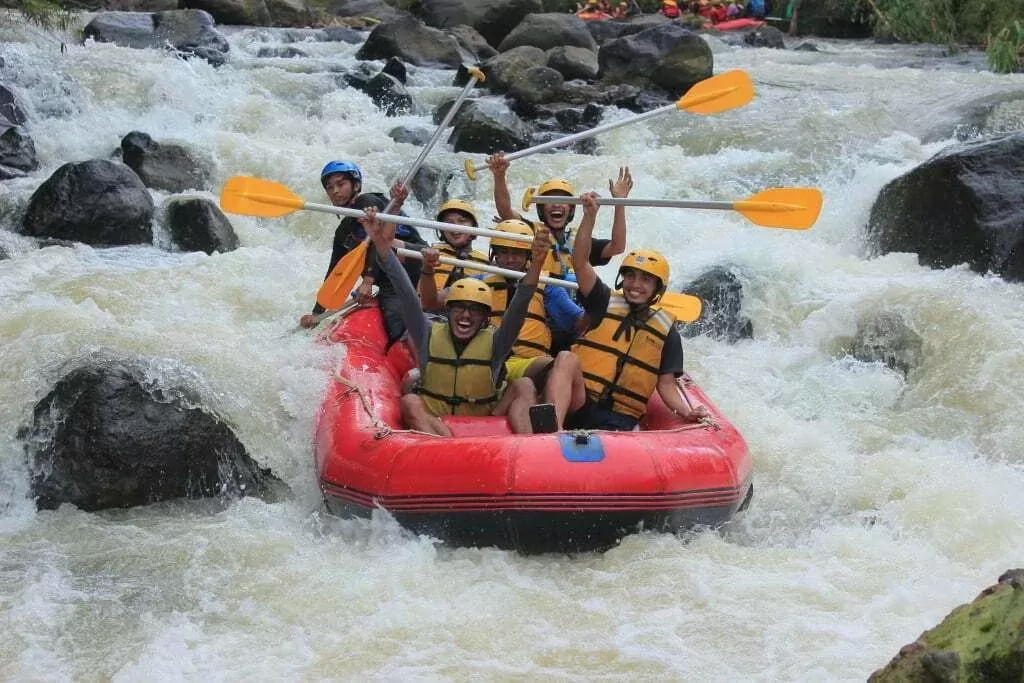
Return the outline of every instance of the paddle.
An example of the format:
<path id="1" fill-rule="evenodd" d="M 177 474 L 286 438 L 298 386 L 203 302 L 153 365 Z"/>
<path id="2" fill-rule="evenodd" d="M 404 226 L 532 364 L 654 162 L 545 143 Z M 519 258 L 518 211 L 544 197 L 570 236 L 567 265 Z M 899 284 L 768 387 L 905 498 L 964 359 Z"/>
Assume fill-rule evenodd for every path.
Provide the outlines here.
<path id="1" fill-rule="evenodd" d="M 821 191 L 816 188 L 772 188 L 757 193 L 743 200 L 731 201 L 716 201 L 622 198 L 598 198 L 598 205 L 726 210 L 738 211 L 757 226 L 798 230 L 804 230 L 813 226 L 821 211 L 823 199 Z M 525 212 L 531 204 L 582 204 L 582 199 L 577 197 L 535 195 L 535 188 L 529 188 L 523 196 L 522 207 Z"/>
<path id="2" fill-rule="evenodd" d="M 485 77 L 482 71 L 475 67 L 468 67 L 467 71 L 471 77 L 446 113 L 443 119 L 437 127 L 433 135 L 423 148 L 402 182 L 403 186 L 408 186 L 429 152 L 436 143 L 458 110 L 471 89 L 479 82 L 485 82 Z M 389 206 L 389 210 L 394 207 Z"/>
<path id="3" fill-rule="evenodd" d="M 702 300 L 696 296 L 679 293 L 672 293 L 666 292 L 658 303 L 658 305 L 669 310 L 680 322 L 693 322 L 700 318 L 702 307 Z M 445 256 L 439 256 L 439 262 L 459 267 L 497 274 L 509 278 L 520 279 L 524 277 L 526 273 L 520 271 L 507 269 L 487 264 L 453 258 Z M 538 280 L 544 284 L 562 287 L 572 290 L 579 290 L 578 282 L 542 276 Z M 402 248 L 395 249 L 399 255 L 423 260 L 422 253 L 418 251 Z M 501 233 L 503 237 L 511 239 L 514 237 L 508 233 Z"/>
<path id="4" fill-rule="evenodd" d="M 616 128 L 635 123 L 670 112 L 680 110 L 702 115 L 713 114 L 744 106 L 751 101 L 754 95 L 753 83 L 749 75 L 743 70 L 731 70 L 696 83 L 683 97 L 674 103 L 621 120 L 607 123 L 586 131 L 570 135 L 505 155 L 508 161 L 519 159 L 543 151 L 570 144 Z M 468 158 L 464 163 L 467 176 L 472 180 L 476 180 L 477 172 L 486 166 L 475 166 Z"/>
<path id="5" fill-rule="evenodd" d="M 346 216 L 361 217 L 366 214 L 360 210 L 328 205 L 308 203 L 285 186 L 277 182 L 246 176 L 235 176 L 228 179 L 222 189 L 220 200 L 221 207 L 225 212 L 262 217 L 279 217 L 301 210 L 310 210 Z M 378 213 L 377 217 L 384 222 L 399 223 L 428 228 L 454 230 L 482 236 L 495 237 L 524 242 L 533 241 L 529 236 L 409 217 Z M 701 300 L 694 296 L 678 293 L 666 293 L 659 303 L 670 310 L 681 322 L 692 322 L 699 318 L 701 310 Z M 318 302 L 327 309 L 337 308 L 343 304 L 351 291 L 334 286 L 336 267 L 320 289 L 328 303 L 322 303 L 318 292 Z M 442 262 L 477 270 L 484 270 L 483 264 L 441 257 Z M 556 285 L 576 289 L 576 283 L 554 279 Z M 420 258 L 419 253 L 411 250 L 401 250 L 404 256 Z M 366 249 L 368 243 L 364 241 L 358 248 Z M 356 262 L 360 268 L 365 262 L 361 259 Z M 507 271 L 499 274 L 518 273 L 518 271 Z"/>

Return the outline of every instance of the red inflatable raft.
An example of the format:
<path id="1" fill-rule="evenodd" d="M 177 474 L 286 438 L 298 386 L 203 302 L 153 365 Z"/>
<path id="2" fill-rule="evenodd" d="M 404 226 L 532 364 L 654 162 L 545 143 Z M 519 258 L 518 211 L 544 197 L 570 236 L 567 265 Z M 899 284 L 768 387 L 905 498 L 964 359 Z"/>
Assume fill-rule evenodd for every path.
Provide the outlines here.
<path id="1" fill-rule="evenodd" d="M 639 432 L 581 432 L 527 435 L 512 435 L 504 417 L 446 417 L 455 437 L 445 438 L 403 430 L 398 405 L 403 374 L 415 364 L 407 346 L 395 343 L 387 353 L 379 309 L 372 306 L 349 314 L 326 333 L 327 341 L 346 345 L 348 351 L 335 368 L 318 417 L 315 442 L 319 477 L 327 508 L 332 514 L 368 516 L 376 507 L 385 509 L 410 531 L 433 536 L 453 545 L 492 546 L 532 552 L 601 550 L 615 545 L 624 535 L 642 530 L 674 532 L 695 527 L 722 525 L 749 502 L 752 493 L 750 456 L 744 439 L 688 377 L 683 380 L 688 397 L 707 406 L 714 424 L 684 424 L 654 395 Z"/>

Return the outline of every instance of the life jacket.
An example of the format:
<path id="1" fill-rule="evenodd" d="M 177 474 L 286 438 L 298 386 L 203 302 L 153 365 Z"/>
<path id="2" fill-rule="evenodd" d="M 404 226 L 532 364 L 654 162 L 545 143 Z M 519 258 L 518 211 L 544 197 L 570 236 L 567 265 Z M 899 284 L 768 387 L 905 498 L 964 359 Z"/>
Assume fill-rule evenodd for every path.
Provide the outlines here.
<path id="1" fill-rule="evenodd" d="M 648 401 L 656 387 L 664 344 L 669 334 L 675 334 L 675 317 L 666 310 L 655 305 L 646 310 L 646 318 L 638 328 L 635 324 L 630 330 L 620 330 L 621 323 L 630 315 L 630 305 L 620 293 L 612 293 L 606 314 L 598 325 L 578 340 L 572 349 L 579 358 L 588 397 L 599 405 L 620 414 L 639 419 L 645 414 Z"/>
<path id="2" fill-rule="evenodd" d="M 551 353 L 552 338 L 551 331 L 547 324 L 543 295 L 543 286 L 539 284 L 530 301 L 525 320 L 512 350 L 512 356 L 523 358 L 532 358 Z M 489 323 L 495 327 L 499 327 L 511 301 L 512 282 L 500 275 L 490 275 L 483 280 L 491 287 L 493 293 L 492 302 L 492 315 Z"/>
<path id="3" fill-rule="evenodd" d="M 555 278 L 575 280 L 574 270 L 572 264 L 572 242 L 576 231 L 567 226 L 563 231 L 565 238 L 560 244 L 554 232 L 550 231 L 552 239 L 552 246 L 547 256 L 542 270 L 548 273 Z M 542 223 L 526 220 L 527 224 L 535 231 Z"/>
<path id="4" fill-rule="evenodd" d="M 421 396 L 428 411 L 435 416 L 448 415 L 484 416 L 489 414 L 498 401 L 498 390 L 494 383 L 491 370 L 495 328 L 487 326 L 482 327 L 468 343 L 460 355 L 457 351 L 447 322 L 435 322 L 430 329 L 428 344 L 428 356 L 416 392 Z"/>
<path id="5" fill-rule="evenodd" d="M 439 292 L 461 278 L 483 274 L 485 272 L 472 269 L 457 268 L 451 264 L 439 263 L 434 272 L 434 278 L 436 287 Z M 487 265 L 489 261 L 486 256 L 475 250 L 470 250 L 466 256 L 461 256 L 447 241 L 430 245 L 444 256 L 477 262 Z"/>
<path id="6" fill-rule="evenodd" d="M 660 10 L 663 15 L 669 18 L 677 18 L 681 14 L 676 2 L 664 1 Z"/>
<path id="7" fill-rule="evenodd" d="M 598 20 L 605 20 L 610 18 L 610 15 L 596 8 L 592 9 L 585 8 L 576 13 L 577 17 L 585 21 Z"/>

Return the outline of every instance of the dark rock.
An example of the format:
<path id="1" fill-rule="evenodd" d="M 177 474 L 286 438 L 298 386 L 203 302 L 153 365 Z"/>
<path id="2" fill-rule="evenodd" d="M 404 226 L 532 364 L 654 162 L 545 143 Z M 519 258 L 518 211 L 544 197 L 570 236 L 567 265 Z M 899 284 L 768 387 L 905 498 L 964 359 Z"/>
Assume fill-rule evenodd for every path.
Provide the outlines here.
<path id="1" fill-rule="evenodd" d="M 505 52 L 514 48 L 524 46 L 531 46 L 546 50 L 562 46 L 577 46 L 596 52 L 597 44 L 584 22 L 573 14 L 545 13 L 543 14 L 532 14 L 526 17 L 503 39 L 498 47 L 499 52 Z"/>
<path id="2" fill-rule="evenodd" d="M 512 83 L 508 95 L 519 102 L 531 105 L 554 101 L 558 98 L 559 92 L 564 80 L 560 72 L 545 66 L 537 66 L 526 70 Z"/>
<path id="3" fill-rule="evenodd" d="M 21 125 L 25 123 L 27 119 L 22 106 L 18 98 L 15 93 L 2 84 L 0 84 L 0 116 L 15 125 Z"/>
<path id="4" fill-rule="evenodd" d="M 174 241 L 182 251 L 201 251 L 209 254 L 234 251 L 239 245 L 239 240 L 229 220 L 216 204 L 204 197 L 170 197 L 163 204 L 165 224 Z"/>
<path id="5" fill-rule="evenodd" d="M 358 59 L 371 60 L 398 57 L 406 62 L 420 66 L 436 66 L 454 68 L 463 63 L 456 40 L 440 30 L 425 26 L 410 16 L 381 24 L 374 29 L 356 55 Z"/>
<path id="6" fill-rule="evenodd" d="M 388 59 L 381 71 L 381 72 L 389 75 L 395 78 L 402 86 L 407 85 L 408 73 L 405 65 L 399 58 L 393 57 Z"/>
<path id="7" fill-rule="evenodd" d="M 39 166 L 34 141 L 21 126 L 7 126 L 4 120 L 0 118 L 0 165 L 10 169 L 14 169 L 18 171 L 27 172 L 36 170 Z"/>
<path id="8" fill-rule="evenodd" d="M 472 59 L 466 60 L 475 63 L 481 62 L 496 56 L 499 52 L 490 45 L 482 35 L 471 26 L 462 25 L 446 28 L 446 32 L 454 37 L 462 49 L 466 51 Z"/>
<path id="9" fill-rule="evenodd" d="M 512 84 L 528 70 L 535 67 L 544 66 L 548 60 L 545 52 L 539 48 L 531 46 L 522 46 L 503 52 L 482 64 L 481 68 L 486 78 L 485 84 L 491 91 L 499 93 L 508 91 Z"/>
<path id="10" fill-rule="evenodd" d="M 222 65 L 224 61 L 224 55 L 230 48 L 227 39 L 215 29 L 213 17 L 209 13 L 200 10 L 184 9 L 150 13 L 118 12 L 103 12 L 95 16 L 83 30 L 83 39 L 91 38 L 99 42 L 111 42 L 124 47 L 139 48 L 170 49 L 182 55 L 193 55 L 203 58 L 211 57 Z"/>
<path id="11" fill-rule="evenodd" d="M 874 255 L 896 252 L 916 252 L 921 264 L 934 268 L 946 268 L 965 263 L 978 273 L 993 272 L 1010 281 L 1024 281 L 1024 197 L 1020 190 L 1020 178 L 1024 176 L 1024 133 L 1014 133 L 951 146 L 884 187 L 872 207 L 868 226 L 869 250 Z"/>
<path id="12" fill-rule="evenodd" d="M 432 130 L 426 128 L 418 127 L 413 128 L 406 126 L 399 126 L 392 129 L 388 132 L 388 136 L 396 142 L 410 144 L 417 146 L 423 146 L 429 141 L 433 134 Z"/>
<path id="13" fill-rule="evenodd" d="M 809 41 L 805 41 L 794 47 L 794 51 L 820 52 L 819 47 L 814 43 Z"/>
<path id="14" fill-rule="evenodd" d="M 599 46 L 611 40 L 636 33 L 651 27 L 672 21 L 658 13 L 652 14 L 640 15 L 623 20 L 613 21 L 591 21 L 585 22 L 589 31 Z"/>
<path id="15" fill-rule="evenodd" d="M 489 154 L 499 151 L 513 151 L 526 148 L 530 140 L 530 133 L 525 123 L 501 102 L 480 99 L 464 103 L 462 109 L 455 118 L 452 132 L 448 139 L 456 152 L 464 151 Z"/>
<path id="16" fill-rule="evenodd" d="M 274 26 L 266 0 L 179 0 L 181 7 L 185 9 L 199 10 L 210 14 L 218 23 L 228 25 L 259 26 Z"/>
<path id="17" fill-rule="evenodd" d="M 213 163 L 209 158 L 201 158 L 181 145 L 169 143 L 158 143 L 145 133 L 134 131 L 125 136 L 121 142 L 121 155 L 123 160 L 139 177 L 147 187 L 170 192 L 182 192 L 189 189 L 209 190 Z"/>
<path id="18" fill-rule="evenodd" d="M 923 339 L 908 326 L 900 315 L 892 313 L 882 313 L 875 316 L 859 321 L 855 339 L 848 350 L 849 354 L 858 360 L 869 363 L 880 362 L 907 377 L 914 368 L 919 367 L 923 360 Z"/>
<path id="19" fill-rule="evenodd" d="M 382 71 L 365 84 L 363 89 L 371 98 L 375 105 L 383 111 L 386 116 L 396 116 L 410 113 L 413 109 L 413 101 L 411 96 L 403 85 L 393 76 Z"/>
<path id="20" fill-rule="evenodd" d="M 697 34 L 674 23 L 668 23 L 646 29 L 638 33 L 610 41 L 601 47 L 598 55 L 601 79 L 607 83 L 628 83 L 642 88 L 656 85 L 677 91 L 686 84 L 692 84 L 711 76 L 713 68 L 713 56 L 707 43 Z"/>
<path id="21" fill-rule="evenodd" d="M 744 44 L 748 46 L 755 47 L 783 49 L 785 48 L 783 36 L 782 32 L 777 28 L 770 26 L 764 26 L 749 32 L 744 36 Z"/>
<path id="22" fill-rule="evenodd" d="M 308 54 L 297 48 L 290 46 L 280 46 L 276 47 L 261 47 L 258 51 L 256 56 L 259 58 L 303 58 L 308 57 Z"/>
<path id="23" fill-rule="evenodd" d="M 418 201 L 425 206 L 432 204 L 438 193 L 446 186 L 447 180 L 452 172 L 429 162 L 420 166 L 410 183 L 411 192 Z"/>
<path id="24" fill-rule="evenodd" d="M 526 17 L 543 11 L 541 0 L 419 0 L 418 13 L 427 25 L 439 28 L 450 29 L 462 25 L 471 27 L 482 36 L 489 45 L 495 47 Z"/>
<path id="25" fill-rule="evenodd" d="M 66 164 L 57 169 L 31 196 L 28 208 L 22 222 L 23 234 L 36 237 L 51 237 L 82 242 L 96 246 L 151 243 L 154 202 L 138 175 L 126 165 L 106 160 L 91 160 Z"/>
<path id="26" fill-rule="evenodd" d="M 187 388 L 161 388 L 146 380 L 139 370 L 116 364 L 80 367 L 67 373 L 34 409 L 32 422 L 19 431 L 32 472 L 31 490 L 39 509 L 55 509 L 66 502 L 88 511 L 135 506 L 182 498 L 230 498 L 252 495 L 276 501 L 287 489 L 269 470 L 259 468 L 223 421 L 203 410 Z"/>
<path id="27" fill-rule="evenodd" d="M 588 49 L 574 46 L 558 46 L 547 51 L 547 66 L 559 72 L 566 80 L 577 79 L 594 79 L 598 76 L 599 68 L 596 53 Z"/>
<path id="28" fill-rule="evenodd" d="M 382 22 L 390 22 L 401 18 L 410 16 L 407 12 L 396 9 L 382 0 L 329 0 L 327 6 L 328 13 L 340 17 L 367 17 Z"/>
<path id="29" fill-rule="evenodd" d="M 692 323 L 679 323 L 679 330 L 683 337 L 688 338 L 704 334 L 713 338 L 733 343 L 740 340 L 753 337 L 752 323 L 742 312 L 742 285 L 736 274 L 724 267 L 715 267 L 683 287 L 680 291 L 696 296 L 702 300 L 704 305 L 699 319 Z"/>

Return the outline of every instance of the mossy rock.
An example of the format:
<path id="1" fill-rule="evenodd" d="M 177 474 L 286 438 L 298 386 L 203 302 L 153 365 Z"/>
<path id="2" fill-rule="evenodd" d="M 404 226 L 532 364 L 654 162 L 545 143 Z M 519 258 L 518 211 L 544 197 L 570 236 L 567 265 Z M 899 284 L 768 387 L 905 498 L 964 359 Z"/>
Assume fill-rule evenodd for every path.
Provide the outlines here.
<path id="1" fill-rule="evenodd" d="M 1024 569 L 1014 569 L 1003 574 L 997 584 L 984 590 L 974 602 L 958 607 L 938 626 L 924 633 L 913 643 L 902 648 L 899 654 L 884 668 L 872 674 L 868 683 L 922 683 L 936 681 L 956 681 L 965 683 L 1024 680 Z"/>

